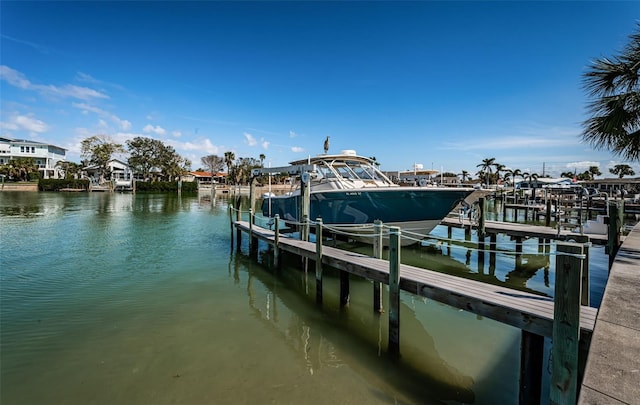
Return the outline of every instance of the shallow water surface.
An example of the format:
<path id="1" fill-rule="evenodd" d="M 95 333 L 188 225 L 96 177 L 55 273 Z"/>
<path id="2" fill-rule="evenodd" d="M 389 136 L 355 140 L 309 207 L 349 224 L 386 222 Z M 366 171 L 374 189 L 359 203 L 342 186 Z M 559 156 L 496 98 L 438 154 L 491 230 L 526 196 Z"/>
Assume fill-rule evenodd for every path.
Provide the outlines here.
<path id="1" fill-rule="evenodd" d="M 351 277 L 351 300 L 347 309 L 338 308 L 338 274 L 328 269 L 324 284 L 324 307 L 315 306 L 313 275 L 301 271 L 299 261 L 288 257 L 279 273 L 269 268 L 270 252 L 260 251 L 260 263 L 231 248 L 228 200 L 191 196 L 133 194 L 0 192 L 0 319 L 1 323 L 0 404 L 312 403 L 316 404 L 429 403 L 517 403 L 520 330 L 408 294 L 402 295 L 400 360 L 386 355 L 387 314 L 373 314 L 371 282 Z M 465 249 L 453 248 L 448 256 L 443 245 L 402 250 L 404 260 L 428 263 L 443 272 L 479 274 L 475 259 Z M 519 284 L 547 295 L 551 290 L 542 271 L 530 270 Z M 500 284 L 515 279 L 513 257 L 500 257 L 492 276 Z M 546 263 L 532 253 L 528 260 Z"/>

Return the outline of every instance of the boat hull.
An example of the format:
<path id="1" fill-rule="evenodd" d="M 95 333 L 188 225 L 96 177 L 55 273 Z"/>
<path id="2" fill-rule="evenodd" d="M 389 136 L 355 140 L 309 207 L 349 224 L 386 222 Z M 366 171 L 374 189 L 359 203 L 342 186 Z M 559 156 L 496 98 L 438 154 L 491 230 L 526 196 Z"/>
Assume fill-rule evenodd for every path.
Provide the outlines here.
<path id="1" fill-rule="evenodd" d="M 455 188 L 430 188 L 403 187 L 396 188 L 365 190 L 335 190 L 312 192 L 310 196 L 310 220 L 322 218 L 323 224 L 344 232 L 363 233 L 373 233 L 372 227 L 364 227 L 379 219 L 385 226 L 399 226 L 401 230 L 426 235 L 462 200 L 470 194 L 472 190 Z M 280 196 L 263 200 L 262 211 L 265 216 L 278 216 L 287 221 L 300 222 L 300 195 Z"/>

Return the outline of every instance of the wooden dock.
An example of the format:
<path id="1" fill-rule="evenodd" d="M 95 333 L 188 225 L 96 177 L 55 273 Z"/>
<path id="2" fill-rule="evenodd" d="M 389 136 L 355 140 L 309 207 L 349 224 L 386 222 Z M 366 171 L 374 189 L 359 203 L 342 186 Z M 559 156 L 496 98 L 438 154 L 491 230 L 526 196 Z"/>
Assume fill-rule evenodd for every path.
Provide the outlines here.
<path id="1" fill-rule="evenodd" d="M 575 404 L 578 392 L 578 377 L 584 365 L 598 309 L 579 304 L 586 299 L 581 283 L 583 263 L 588 255 L 588 243 L 575 243 L 561 242 L 557 245 L 555 299 L 545 296 L 462 278 L 400 263 L 400 228 L 392 228 L 389 237 L 389 261 L 323 245 L 321 236 L 315 243 L 281 236 L 279 232 L 258 227 L 254 224 L 239 219 L 231 224 L 237 233 L 237 248 L 240 249 L 242 232 L 249 233 L 249 252 L 256 253 L 259 239 L 273 247 L 275 267 L 278 267 L 280 252 L 289 252 L 302 258 L 306 264 L 309 258 L 315 262 L 317 303 L 322 304 L 322 266 L 327 265 L 340 270 L 340 303 L 345 306 L 349 301 L 349 273 L 373 281 L 373 311 L 381 311 L 381 284 L 389 285 L 389 336 L 388 351 L 390 355 L 399 355 L 400 323 L 399 311 L 401 290 L 522 329 L 519 404 L 540 404 L 543 368 L 544 337 L 564 343 L 552 347 L 552 375 L 550 387 L 552 404 Z M 316 224 L 316 235 L 322 235 L 322 223 L 319 219 Z"/>
<path id="2" fill-rule="evenodd" d="M 558 240 L 576 240 L 577 237 L 585 235 L 578 233 L 569 231 L 565 229 L 558 231 L 557 229 L 550 227 L 516 223 L 511 223 L 487 220 L 484 224 L 485 226 L 485 233 L 490 234 L 505 234 L 512 237 L 531 238 L 540 238 Z M 478 227 L 467 219 L 462 220 L 455 218 L 447 217 L 441 223 L 441 225 L 457 228 L 475 228 Z M 608 240 L 608 235 L 592 234 L 587 234 L 591 242 L 595 244 L 606 244 Z"/>
<path id="3" fill-rule="evenodd" d="M 582 405 L 595 404 L 640 404 L 640 302 L 637 295 L 640 290 L 640 224 L 637 224 L 628 235 L 613 262 L 596 323 L 578 403 Z"/>
<path id="4" fill-rule="evenodd" d="M 499 321 L 532 333 L 546 337 L 552 337 L 553 311 L 554 303 L 552 298 L 466 279 L 422 268 L 400 264 L 400 288 L 405 291 L 428 298 Z M 389 284 L 389 261 L 328 246 L 322 246 L 322 264 L 377 282 Z M 279 240 L 279 249 L 312 260 L 316 260 L 316 244 L 282 236 Z M 580 315 L 581 331 L 587 338 L 593 330 L 597 309 L 582 305 Z M 273 246 L 276 232 L 253 225 L 253 236 Z M 249 223 L 244 221 L 235 221 L 236 228 L 249 233 Z"/>

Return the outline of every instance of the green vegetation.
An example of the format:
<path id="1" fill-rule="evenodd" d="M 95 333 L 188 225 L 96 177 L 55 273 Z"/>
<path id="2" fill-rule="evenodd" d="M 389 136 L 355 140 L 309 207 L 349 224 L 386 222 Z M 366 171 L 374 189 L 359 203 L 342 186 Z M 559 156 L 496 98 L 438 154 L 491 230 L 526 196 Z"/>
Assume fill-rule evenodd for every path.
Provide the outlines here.
<path id="1" fill-rule="evenodd" d="M 0 175 L 3 175 L 5 181 L 37 181 L 40 177 L 37 166 L 33 158 L 19 158 L 15 159 L 11 159 L 7 164 L 0 165 Z"/>
<path id="2" fill-rule="evenodd" d="M 628 160 L 640 160 L 640 90 L 639 86 L 640 52 L 640 23 L 638 23 L 637 32 L 630 36 L 630 41 L 620 55 L 609 58 L 596 59 L 584 75 L 584 87 L 590 97 L 595 99 L 588 104 L 588 110 L 591 116 L 584 124 L 583 140 L 589 143 L 597 149 L 606 149 Z"/>
<path id="3" fill-rule="evenodd" d="M 63 189 L 75 189 L 88 190 L 89 186 L 89 180 L 71 179 L 40 179 L 38 183 L 38 187 L 39 191 L 59 191 Z"/>

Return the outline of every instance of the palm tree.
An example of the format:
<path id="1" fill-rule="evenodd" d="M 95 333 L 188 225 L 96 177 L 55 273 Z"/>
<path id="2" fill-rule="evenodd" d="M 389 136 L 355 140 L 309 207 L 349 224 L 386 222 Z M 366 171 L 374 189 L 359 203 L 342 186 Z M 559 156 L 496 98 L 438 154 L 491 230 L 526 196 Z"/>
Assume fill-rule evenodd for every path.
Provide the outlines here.
<path id="1" fill-rule="evenodd" d="M 262 152 L 259 156 L 260 162 L 260 166 L 263 167 L 264 167 L 263 163 L 266 158 L 265 154 L 262 154 Z"/>
<path id="2" fill-rule="evenodd" d="M 460 176 L 461 176 L 461 181 L 464 182 L 467 180 L 470 180 L 470 176 L 468 171 L 464 170 L 462 172 L 457 175 Z"/>
<path id="3" fill-rule="evenodd" d="M 233 163 L 235 160 L 235 155 L 232 151 L 228 151 L 224 153 L 224 160 L 227 167 L 227 183 L 230 178 L 231 170 Z"/>
<path id="4" fill-rule="evenodd" d="M 635 171 L 629 165 L 625 164 L 619 164 L 614 166 L 614 167 L 609 169 L 609 172 L 613 174 L 618 176 L 621 179 L 626 175 L 632 176 L 635 175 Z"/>
<path id="5" fill-rule="evenodd" d="M 584 75 L 584 86 L 589 96 L 595 98 L 587 107 L 592 117 L 584 122 L 583 140 L 589 143 L 597 149 L 606 149 L 628 160 L 640 160 L 640 91 L 639 87 L 640 51 L 640 22 L 637 26 L 638 31 L 630 36 L 630 40 L 621 55 L 610 58 L 596 59 Z"/>
<path id="6" fill-rule="evenodd" d="M 501 172 L 505 170 L 506 166 L 502 164 L 498 163 L 494 163 L 494 166 L 496 170 L 496 174 L 497 178 L 496 177 L 496 182 L 499 182 L 501 178 Z"/>
<path id="7" fill-rule="evenodd" d="M 491 169 L 495 164 L 495 158 L 486 158 L 482 160 L 482 163 L 477 165 L 480 169 L 478 173 L 482 175 L 487 184 L 490 184 L 492 169 Z"/>

